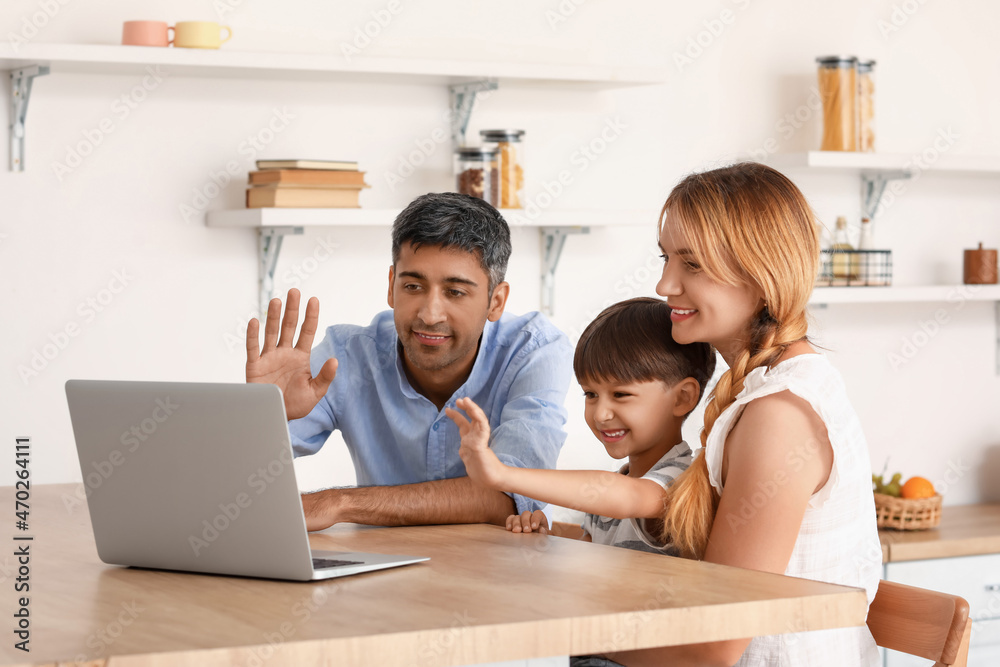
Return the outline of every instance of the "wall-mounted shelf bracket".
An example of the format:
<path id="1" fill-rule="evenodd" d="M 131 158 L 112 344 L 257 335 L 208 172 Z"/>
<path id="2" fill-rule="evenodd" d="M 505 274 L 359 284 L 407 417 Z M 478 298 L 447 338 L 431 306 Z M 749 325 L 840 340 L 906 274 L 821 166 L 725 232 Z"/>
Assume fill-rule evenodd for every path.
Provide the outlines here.
<path id="1" fill-rule="evenodd" d="M 465 145 L 465 137 L 468 124 L 471 116 L 477 93 L 496 90 L 498 86 L 498 81 L 494 79 L 487 79 L 463 84 L 449 85 L 450 96 L 452 127 L 452 137 L 453 145 L 457 147 Z"/>
<path id="2" fill-rule="evenodd" d="M 49 74 L 50 67 L 42 65 L 28 66 L 10 71 L 11 89 L 11 122 L 9 128 L 10 166 L 11 171 L 19 172 L 24 171 L 25 148 L 24 147 L 26 114 L 32 88 L 32 84 L 35 77 Z"/>
<path id="3" fill-rule="evenodd" d="M 555 286 L 555 272 L 568 234 L 589 234 L 589 227 L 540 227 L 539 229 L 542 247 L 541 298 L 541 311 L 550 316 L 554 314 Z"/>
<path id="4" fill-rule="evenodd" d="M 903 180 L 912 178 L 912 172 L 902 170 L 898 171 L 861 172 L 861 208 L 864 216 L 873 221 L 888 183 L 893 180 Z"/>
<path id="5" fill-rule="evenodd" d="M 289 227 L 263 227 L 259 228 L 258 248 L 259 270 L 259 311 L 261 318 L 266 316 L 268 304 L 273 295 L 274 285 L 274 276 L 284 235 L 302 235 L 303 227 Z"/>

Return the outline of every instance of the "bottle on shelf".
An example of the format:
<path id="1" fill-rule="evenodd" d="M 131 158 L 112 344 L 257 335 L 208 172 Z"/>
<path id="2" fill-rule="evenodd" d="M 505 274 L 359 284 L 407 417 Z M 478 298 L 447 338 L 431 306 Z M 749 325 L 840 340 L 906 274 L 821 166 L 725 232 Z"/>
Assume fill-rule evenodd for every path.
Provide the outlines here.
<path id="1" fill-rule="evenodd" d="M 857 261 L 853 252 L 854 248 L 849 241 L 847 231 L 847 219 L 843 216 L 839 216 L 836 221 L 835 235 L 830 249 L 834 251 L 832 259 L 832 274 L 835 284 L 849 284 L 857 279 Z"/>
<path id="2" fill-rule="evenodd" d="M 874 250 L 873 230 L 872 223 L 868 217 L 862 217 L 861 222 L 860 234 L 858 248 L 860 250 Z"/>
<path id="3" fill-rule="evenodd" d="M 857 257 L 857 269 L 859 281 L 864 285 L 877 284 L 874 275 L 876 267 L 870 252 L 861 252 Z M 874 250 L 873 230 L 871 222 L 868 217 L 862 217 L 860 234 L 858 244 L 858 250 L 863 251 L 869 251 Z"/>

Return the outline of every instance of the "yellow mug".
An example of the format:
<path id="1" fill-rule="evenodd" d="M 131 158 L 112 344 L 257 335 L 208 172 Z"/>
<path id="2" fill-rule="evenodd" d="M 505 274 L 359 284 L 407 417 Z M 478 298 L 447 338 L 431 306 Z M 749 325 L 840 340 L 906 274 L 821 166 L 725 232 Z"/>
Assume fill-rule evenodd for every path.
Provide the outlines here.
<path id="1" fill-rule="evenodd" d="M 222 26 L 215 22 L 193 21 L 176 22 L 174 29 L 174 46 L 185 48 L 217 49 L 232 37 L 232 29 L 228 26 Z M 228 35 L 223 40 L 220 33 L 222 29 L 228 30 Z"/>

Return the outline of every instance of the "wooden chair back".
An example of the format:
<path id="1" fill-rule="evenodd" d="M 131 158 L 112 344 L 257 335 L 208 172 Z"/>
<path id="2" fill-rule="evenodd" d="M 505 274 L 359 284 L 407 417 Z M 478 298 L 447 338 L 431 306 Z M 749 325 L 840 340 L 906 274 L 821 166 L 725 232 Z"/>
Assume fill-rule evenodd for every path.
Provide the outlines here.
<path id="1" fill-rule="evenodd" d="M 878 646 L 935 661 L 934 667 L 967 667 L 968 653 L 971 631 L 968 602 L 961 597 L 883 580 L 869 609 L 867 624 Z"/>

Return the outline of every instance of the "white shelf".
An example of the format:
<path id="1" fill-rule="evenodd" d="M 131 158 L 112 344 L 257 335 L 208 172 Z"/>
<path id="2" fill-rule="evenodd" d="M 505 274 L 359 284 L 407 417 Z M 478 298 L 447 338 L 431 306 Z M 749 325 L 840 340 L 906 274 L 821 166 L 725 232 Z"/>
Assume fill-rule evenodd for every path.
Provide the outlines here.
<path id="1" fill-rule="evenodd" d="M 896 154 L 822 151 L 810 151 L 798 153 L 773 154 L 767 161 L 773 167 L 783 171 L 808 170 L 818 173 L 838 173 L 851 175 L 860 179 L 861 213 L 873 220 L 879 210 L 881 200 L 890 181 L 913 178 L 923 172 L 964 176 L 1000 176 L 1000 156 L 974 156 L 949 154 L 938 151 L 933 161 L 927 159 L 921 154 Z M 994 308 L 996 348 L 995 373 L 1000 376 L 1000 285 L 933 285 L 927 286 L 853 287 L 815 287 L 808 303 L 821 309 L 831 304 L 940 303 L 958 304 L 971 301 L 993 301 Z"/>
<path id="2" fill-rule="evenodd" d="M 959 155 L 941 154 L 932 162 L 926 162 L 920 154 L 893 154 L 831 151 L 811 151 L 798 153 L 778 153 L 769 157 L 767 163 L 777 169 L 812 169 L 833 172 L 837 171 L 851 173 L 902 172 L 920 170 L 961 174 L 991 174 L 1000 175 L 1000 156 Z"/>
<path id="3" fill-rule="evenodd" d="M 874 220 L 889 181 L 913 178 L 915 174 L 926 172 L 959 175 L 1000 175 L 1000 156 L 975 156 L 941 153 L 935 149 L 936 157 L 929 161 L 920 154 L 892 154 L 839 151 L 813 151 L 797 153 L 774 154 L 767 159 L 768 164 L 781 171 L 809 169 L 820 173 L 841 173 L 857 175 L 861 183 L 861 209 L 864 216 Z"/>
<path id="4" fill-rule="evenodd" d="M 874 304 L 897 303 L 946 303 L 955 305 L 967 302 L 994 302 L 995 335 L 996 343 L 995 373 L 1000 376 L 1000 285 L 962 285 L 905 286 L 877 287 L 815 287 L 808 304 L 824 309 L 830 304 Z"/>
<path id="5" fill-rule="evenodd" d="M 853 287 L 815 287 L 808 303 L 815 305 L 826 304 L 902 303 L 911 302 L 1000 301 L 1000 285 L 934 285 L 930 286 Z"/>
<path id="6" fill-rule="evenodd" d="M 273 291 L 273 276 L 284 235 L 301 234 L 306 227 L 390 227 L 402 209 L 292 208 L 259 208 L 209 211 L 206 216 L 206 226 L 217 228 L 256 229 L 258 233 L 259 279 L 261 310 L 265 309 Z M 590 227 L 596 226 L 654 225 L 659 215 L 658 210 L 543 210 L 530 212 L 520 209 L 499 209 L 512 229 L 523 228 L 537 229 L 542 247 L 541 299 L 542 309 L 551 315 L 554 305 L 555 272 L 567 235 L 589 233 Z"/>
<path id="7" fill-rule="evenodd" d="M 596 90 L 663 84 L 670 77 L 667 69 L 577 64 L 551 64 L 481 61 L 466 57 L 451 59 L 428 59 L 361 57 L 350 63 L 342 55 L 327 53 L 282 53 L 123 46 L 115 45 L 33 43 L 20 45 L 0 44 L 0 69 L 11 70 L 14 117 L 10 127 L 11 170 L 23 171 L 26 110 L 35 78 L 52 73 L 106 74 L 144 76 L 161 70 L 170 75 L 231 79 L 329 81 L 347 81 L 448 86 L 454 119 L 452 130 L 453 144 L 462 140 L 477 93 L 509 83 L 541 85 L 573 89 Z M 301 233 L 305 226 L 389 226 L 400 211 L 371 209 L 251 209 L 208 212 L 206 219 L 207 226 L 258 229 L 259 287 L 262 309 L 266 307 L 284 235 Z M 521 210 L 504 212 L 510 227 L 538 227 L 543 245 L 543 306 L 551 310 L 554 291 L 554 271 L 567 235 L 588 232 L 590 226 L 655 223 L 657 211 L 542 211 L 531 217 Z"/>
<path id="8" fill-rule="evenodd" d="M 315 227 L 348 226 L 362 227 L 377 226 L 390 226 L 402 209 L 286 208 L 259 208 L 253 209 L 219 210 L 207 211 L 206 225 L 215 228 Z M 659 215 L 659 210 L 544 210 L 530 218 L 523 209 L 500 209 L 501 213 L 511 228 L 524 227 L 585 227 L 639 225 L 648 224 L 652 229 Z"/>
<path id="9" fill-rule="evenodd" d="M 206 213 L 206 226 L 216 228 L 256 229 L 258 233 L 259 288 L 262 313 L 273 291 L 273 278 L 284 235 L 301 234 L 306 227 L 390 227 L 402 209 L 292 208 L 258 208 L 254 209 L 215 210 Z M 501 213 L 512 229 L 519 227 L 537 229 L 542 247 L 541 300 L 543 310 L 551 314 L 554 307 L 555 272 L 567 235 L 586 233 L 594 226 L 655 225 L 658 215 L 657 210 L 542 210 L 533 215 L 522 209 L 501 209 Z"/>
<path id="10" fill-rule="evenodd" d="M 555 82 L 602 88 L 610 88 L 660 84 L 668 79 L 668 71 L 656 68 L 478 61 L 472 58 L 436 59 L 388 58 L 371 56 L 357 57 L 350 63 L 340 54 L 318 53 L 242 52 L 223 48 L 216 50 L 85 44 L 33 43 L 18 46 L 16 50 L 9 44 L 0 44 L 0 69 L 10 70 L 35 65 L 48 65 L 53 73 L 140 74 L 149 66 L 163 66 L 172 75 L 230 78 L 258 78 L 312 80 L 353 80 L 374 82 L 455 84 L 484 79 L 493 79 L 503 82 Z"/>

